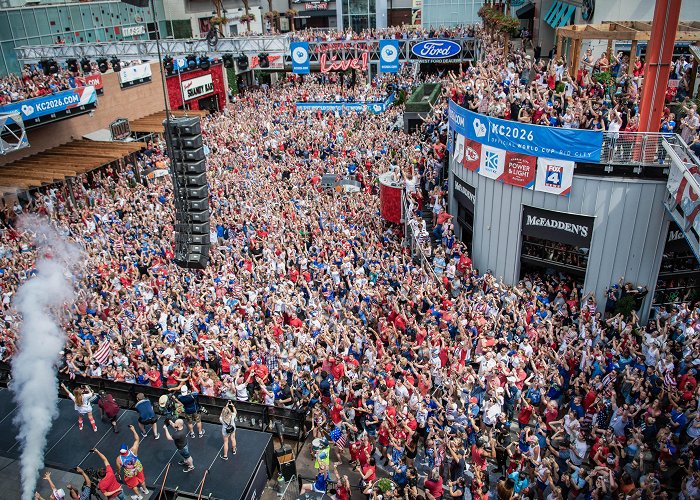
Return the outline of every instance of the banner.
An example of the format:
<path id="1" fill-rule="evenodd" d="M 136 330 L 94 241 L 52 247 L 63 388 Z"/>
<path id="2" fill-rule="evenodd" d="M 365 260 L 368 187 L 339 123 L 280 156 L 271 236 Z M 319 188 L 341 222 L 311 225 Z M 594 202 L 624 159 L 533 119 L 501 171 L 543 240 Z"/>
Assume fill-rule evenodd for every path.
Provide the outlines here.
<path id="1" fill-rule="evenodd" d="M 505 183 L 527 189 L 533 189 L 534 187 L 537 168 L 537 157 L 506 151 L 505 156 L 505 160 L 504 171 L 499 180 Z"/>
<path id="2" fill-rule="evenodd" d="M 187 101 L 210 94 L 214 92 L 214 84 L 211 74 L 205 74 L 205 75 L 187 80 L 181 82 L 181 87 L 183 100 Z"/>
<path id="3" fill-rule="evenodd" d="M 86 86 L 60 92 L 50 95 L 22 101 L 5 105 L 0 107 L 0 113 L 20 112 L 24 121 L 37 119 L 45 116 L 59 113 L 79 107 L 96 104 L 97 100 L 96 95 L 95 88 L 91 86 Z"/>
<path id="4" fill-rule="evenodd" d="M 248 56 L 250 69 L 277 70 L 284 70 L 284 58 L 282 53 L 274 53 L 268 55 L 268 61 L 269 65 L 265 68 L 259 68 L 259 56 L 257 55 Z"/>
<path id="5" fill-rule="evenodd" d="M 467 138 L 489 146 L 524 154 L 566 160 L 590 162 L 599 162 L 603 139 L 603 132 L 597 131 L 559 128 L 527 124 L 490 117 L 469 111 L 450 101 L 449 106 L 449 126 Z"/>
<path id="6" fill-rule="evenodd" d="M 546 158 L 537 158 L 537 172 L 535 184 L 535 190 L 563 196 L 569 196 L 573 179 L 574 162 L 565 160 Z"/>
<path id="7" fill-rule="evenodd" d="M 379 73 L 395 73 L 399 72 L 399 44 L 398 40 L 380 40 L 379 45 L 380 56 L 379 67 Z"/>
<path id="8" fill-rule="evenodd" d="M 310 74 L 309 46 L 308 42 L 291 42 L 290 47 L 292 58 L 292 72 L 295 74 Z"/>
<path id="9" fill-rule="evenodd" d="M 541 209 L 523 205 L 522 234 L 524 235 L 567 244 L 581 248 L 589 248 L 593 231 L 594 217 L 584 216 Z"/>
<path id="10" fill-rule="evenodd" d="M 313 111 L 317 110 L 326 111 L 337 111 L 341 113 L 346 112 L 358 112 L 369 111 L 375 114 L 380 114 L 386 111 L 394 101 L 395 96 L 392 93 L 388 98 L 381 102 L 297 102 L 295 107 L 299 110 Z"/>
<path id="11" fill-rule="evenodd" d="M 122 68 L 119 72 L 119 81 L 122 88 L 144 83 L 150 82 L 152 75 L 150 63 L 141 64 Z"/>
<path id="12" fill-rule="evenodd" d="M 505 155 L 505 151 L 501 149 L 490 147 L 492 146 L 482 146 L 481 151 L 479 168 L 478 173 L 488 178 L 495 179 L 500 178 L 504 171 Z"/>
<path id="13" fill-rule="evenodd" d="M 85 82 L 86 86 L 90 86 L 94 87 L 98 95 L 101 95 L 103 91 L 103 82 L 101 74 L 98 73 L 96 74 L 85 75 Z"/>

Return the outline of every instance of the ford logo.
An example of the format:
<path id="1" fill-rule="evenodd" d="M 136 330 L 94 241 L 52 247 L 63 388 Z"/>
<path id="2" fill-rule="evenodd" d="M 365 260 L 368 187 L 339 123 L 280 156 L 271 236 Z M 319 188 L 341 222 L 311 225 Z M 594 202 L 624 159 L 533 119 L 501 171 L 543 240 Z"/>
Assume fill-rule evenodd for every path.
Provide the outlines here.
<path id="1" fill-rule="evenodd" d="M 456 55 L 461 52 L 461 48 L 459 44 L 450 40 L 434 39 L 418 42 L 411 49 L 413 54 L 420 58 L 429 59 L 439 59 L 448 58 Z"/>

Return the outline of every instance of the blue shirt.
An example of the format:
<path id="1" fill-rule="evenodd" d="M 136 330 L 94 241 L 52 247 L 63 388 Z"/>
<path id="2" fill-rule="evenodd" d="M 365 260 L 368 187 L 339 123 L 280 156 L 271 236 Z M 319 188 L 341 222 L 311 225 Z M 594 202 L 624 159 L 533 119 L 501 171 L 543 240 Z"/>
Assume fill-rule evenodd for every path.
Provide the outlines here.
<path id="1" fill-rule="evenodd" d="M 139 420 L 143 421 L 150 420 L 155 418 L 155 413 L 152 405 L 150 401 L 146 399 L 142 399 L 136 403 L 135 408 L 139 415 Z"/>
<path id="2" fill-rule="evenodd" d="M 179 400 L 184 406 L 185 413 L 189 414 L 193 414 L 197 412 L 197 399 L 198 393 L 194 392 L 187 395 L 179 395 L 177 396 Z"/>

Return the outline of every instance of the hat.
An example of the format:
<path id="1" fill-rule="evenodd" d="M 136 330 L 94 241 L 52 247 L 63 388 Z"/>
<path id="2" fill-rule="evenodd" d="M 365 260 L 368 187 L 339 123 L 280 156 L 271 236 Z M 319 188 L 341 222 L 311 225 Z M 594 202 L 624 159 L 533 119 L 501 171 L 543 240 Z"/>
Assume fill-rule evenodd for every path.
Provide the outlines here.
<path id="1" fill-rule="evenodd" d="M 469 402 L 473 404 L 476 404 L 478 401 L 476 397 L 470 397 Z"/>
<path id="2" fill-rule="evenodd" d="M 129 449 L 127 445 L 128 444 L 122 443 L 120 449 L 120 454 L 122 455 L 126 455 L 129 453 Z"/>
<path id="3" fill-rule="evenodd" d="M 186 385 L 181 387 L 181 394 L 183 395 L 187 395 L 188 393 L 188 389 Z"/>
<path id="4" fill-rule="evenodd" d="M 163 395 L 159 397 L 158 403 L 161 408 L 165 408 L 167 405 L 168 397 L 167 395 Z"/>

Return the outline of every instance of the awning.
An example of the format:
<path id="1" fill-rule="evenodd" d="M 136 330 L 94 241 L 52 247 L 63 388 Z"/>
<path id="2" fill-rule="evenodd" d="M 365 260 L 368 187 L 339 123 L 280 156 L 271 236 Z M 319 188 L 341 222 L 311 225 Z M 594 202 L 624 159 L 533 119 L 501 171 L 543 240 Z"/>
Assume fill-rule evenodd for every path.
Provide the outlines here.
<path id="1" fill-rule="evenodd" d="M 573 5 L 557 0 L 552 5 L 545 15 L 544 21 L 553 28 L 561 27 L 567 25 L 573 14 L 576 7 Z"/>
<path id="2" fill-rule="evenodd" d="M 516 11 L 516 15 L 518 19 L 533 19 L 534 17 L 535 6 L 533 2 L 529 2 L 521 7 Z"/>
<path id="3" fill-rule="evenodd" d="M 336 10 L 304 10 L 300 11 L 296 17 L 310 18 L 329 17 L 336 17 Z"/>

